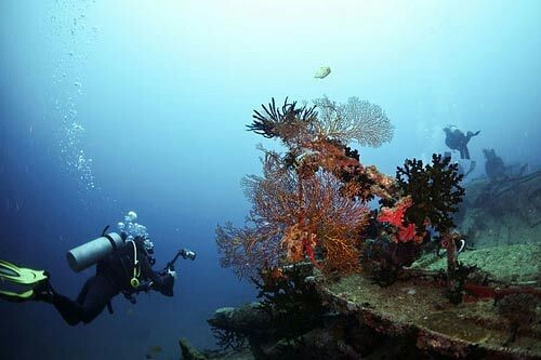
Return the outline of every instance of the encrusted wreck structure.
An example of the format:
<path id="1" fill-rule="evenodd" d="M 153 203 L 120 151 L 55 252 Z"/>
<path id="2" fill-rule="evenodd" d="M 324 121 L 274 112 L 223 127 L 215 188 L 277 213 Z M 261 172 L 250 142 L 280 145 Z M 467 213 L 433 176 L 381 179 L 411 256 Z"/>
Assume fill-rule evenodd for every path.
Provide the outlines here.
<path id="1" fill-rule="evenodd" d="M 461 221 L 460 228 L 468 237 L 469 242 L 476 247 L 488 247 L 502 245 L 522 244 L 541 241 L 541 170 L 533 173 L 500 181 L 492 181 L 488 178 L 483 178 L 472 181 L 468 186 L 468 190 L 460 217 Z"/>

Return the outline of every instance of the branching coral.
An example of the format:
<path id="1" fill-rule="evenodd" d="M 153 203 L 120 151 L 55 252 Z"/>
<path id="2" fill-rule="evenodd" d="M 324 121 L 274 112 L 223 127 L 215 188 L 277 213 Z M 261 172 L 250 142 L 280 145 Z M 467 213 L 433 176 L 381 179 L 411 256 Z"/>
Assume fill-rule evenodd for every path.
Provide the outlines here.
<path id="1" fill-rule="evenodd" d="M 462 177 L 458 172 L 458 165 L 450 163 L 448 158 L 433 154 L 432 163 L 424 166 L 421 160 L 406 160 L 403 168 L 399 167 L 395 178 L 383 174 L 374 166 L 361 165 L 359 153 L 347 146 L 351 142 L 378 147 L 392 138 L 394 129 L 380 106 L 353 97 L 345 104 L 338 104 L 324 97 L 314 101 L 315 107 L 297 107 L 297 103 L 286 100 L 281 108 L 276 106 L 274 99 L 260 111 L 254 111 L 253 120 L 247 129 L 268 138 L 278 138 L 286 148 L 285 154 L 263 149 L 263 174 L 247 176 L 241 183 L 252 206 L 245 228 L 236 228 L 229 223 L 216 229 L 216 240 L 221 253 L 223 266 L 232 266 L 239 277 L 257 278 L 266 270 L 283 268 L 289 264 L 309 261 L 325 273 L 344 274 L 359 269 L 361 259 L 379 274 L 380 283 L 392 283 L 401 267 L 410 265 L 418 257 L 429 238 L 427 227 L 432 226 L 438 231 L 442 239 L 449 237 L 454 226 L 451 216 L 464 196 L 464 189 L 459 185 Z M 450 241 L 447 250 L 450 276 L 460 273 L 453 247 L 454 242 Z M 381 207 L 380 212 L 371 217 L 366 204 L 378 196 Z M 459 285 L 454 293 L 460 295 L 462 291 Z M 370 242 L 363 239 L 368 234 L 371 238 Z M 450 281 L 450 290 L 456 282 Z"/>
<path id="2" fill-rule="evenodd" d="M 406 160 L 403 168 L 397 168 L 397 184 L 405 196 L 410 196 L 414 204 L 406 210 L 406 217 L 408 221 L 414 223 L 418 229 L 423 230 L 426 226 L 427 222 L 439 232 L 444 233 L 455 227 L 451 214 L 458 211 L 458 205 L 463 199 L 465 193 L 460 184 L 463 176 L 458 171 L 458 165 L 450 163 L 450 158 L 435 154 L 432 158 L 432 164 L 423 165 L 422 160 Z"/>
<path id="3" fill-rule="evenodd" d="M 379 264 L 379 270 L 385 279 L 392 281 L 401 267 L 412 263 L 421 252 L 427 238 L 427 227 L 432 226 L 443 236 L 447 236 L 454 225 L 451 216 L 464 195 L 464 191 L 459 184 L 462 178 L 456 164 L 450 164 L 448 159 L 436 154 L 426 167 L 420 160 L 407 160 L 403 168 L 398 168 L 396 178 L 383 174 L 374 166 L 361 165 L 359 153 L 347 146 L 351 141 L 376 147 L 390 140 L 394 130 L 388 118 L 379 106 L 351 97 L 347 104 L 338 104 L 324 97 L 314 101 L 315 107 L 297 107 L 297 103 L 286 100 L 281 108 L 276 106 L 274 99 L 260 111 L 254 111 L 254 120 L 247 129 L 268 138 L 279 138 L 286 149 L 284 154 L 263 149 L 263 175 L 245 177 L 242 185 L 252 206 L 245 228 L 236 228 L 228 223 L 216 229 L 216 239 L 222 258 L 222 266 L 233 266 L 239 277 L 257 278 L 260 269 L 274 269 L 308 260 L 325 273 L 335 272 L 342 274 L 359 269 L 361 259 Z M 380 214 L 371 217 L 366 203 L 377 197 L 381 204 Z M 376 234 L 371 241 L 365 243 L 362 237 L 370 233 Z M 372 228 L 376 227 L 376 232 L 365 229 L 370 220 Z M 450 270 L 456 265 L 454 261 L 450 261 Z"/>

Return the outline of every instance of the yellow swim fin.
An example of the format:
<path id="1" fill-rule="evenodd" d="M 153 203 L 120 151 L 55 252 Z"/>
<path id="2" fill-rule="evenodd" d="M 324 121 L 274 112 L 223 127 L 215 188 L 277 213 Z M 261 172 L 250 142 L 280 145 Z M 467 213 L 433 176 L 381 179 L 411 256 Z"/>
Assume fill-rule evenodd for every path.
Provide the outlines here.
<path id="1" fill-rule="evenodd" d="M 0 299 L 2 299 L 13 302 L 22 302 L 33 299 L 33 298 L 35 294 L 33 289 L 19 293 L 13 292 L 0 290 Z"/>
<path id="2" fill-rule="evenodd" d="M 18 285 L 34 286 L 43 281 L 48 280 L 48 276 L 45 270 L 36 270 L 19 267 L 9 262 L 0 259 L 0 284 L 6 281 Z M 35 293 L 33 289 L 32 289 L 19 292 L 0 290 L 0 299 L 4 299 L 9 301 L 20 302 L 28 300 L 34 297 Z"/>

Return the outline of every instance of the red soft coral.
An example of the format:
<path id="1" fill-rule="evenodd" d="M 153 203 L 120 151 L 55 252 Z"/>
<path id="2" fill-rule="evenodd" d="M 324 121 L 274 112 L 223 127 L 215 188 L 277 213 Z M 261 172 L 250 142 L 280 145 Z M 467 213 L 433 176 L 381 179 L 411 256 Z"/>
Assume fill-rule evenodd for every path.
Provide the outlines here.
<path id="1" fill-rule="evenodd" d="M 390 208 L 386 207 L 382 207 L 381 211 L 377 219 L 381 222 L 386 222 L 394 226 L 398 227 L 402 226 L 404 214 L 407 209 L 412 205 L 412 200 L 410 196 L 407 196 L 398 201 L 394 208 Z"/>
<path id="2" fill-rule="evenodd" d="M 414 239 L 415 237 L 415 226 L 412 222 L 406 226 L 401 225 L 399 226 L 398 235 L 398 239 L 403 242 L 407 242 Z"/>
<path id="3" fill-rule="evenodd" d="M 416 228 L 415 224 L 411 223 L 404 225 L 404 215 L 406 211 L 412 204 L 412 200 L 410 196 L 408 196 L 401 199 L 393 208 L 383 207 L 378 217 L 378 221 L 389 223 L 397 228 L 397 236 L 394 240 L 397 242 L 407 242 L 412 240 L 416 242 L 422 241 L 422 237 L 416 236 Z"/>

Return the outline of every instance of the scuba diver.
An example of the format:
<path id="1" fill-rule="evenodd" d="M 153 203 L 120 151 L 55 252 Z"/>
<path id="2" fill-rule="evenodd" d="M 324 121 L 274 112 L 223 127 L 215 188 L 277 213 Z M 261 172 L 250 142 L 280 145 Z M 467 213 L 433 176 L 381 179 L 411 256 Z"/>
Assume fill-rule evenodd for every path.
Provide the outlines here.
<path id="1" fill-rule="evenodd" d="M 31 289 L 23 292 L 0 290 L 0 298 L 14 302 L 20 302 L 31 300 L 51 303 L 69 325 L 75 325 L 81 322 L 87 324 L 96 318 L 107 306 L 110 313 L 112 313 L 111 300 L 121 292 L 132 303 L 136 302 L 134 295 L 140 292 L 154 290 L 166 296 L 173 296 L 173 287 L 176 276 L 174 264 L 178 257 L 194 260 L 196 256 L 194 252 L 182 248 L 161 272 L 151 269 L 156 260 L 152 257 L 154 245 L 144 226 L 136 223 L 137 214 L 131 210 L 125 218 L 126 223 L 120 222 L 118 226 L 120 234 L 115 232 L 105 233 L 109 227 L 105 228 L 100 237 L 70 250 L 67 255 L 69 265 L 76 273 L 96 264 L 96 273 L 83 286 L 75 301 L 55 291 L 50 282 L 49 275 L 46 271 L 23 268 L 0 259 L 0 283 L 10 282 L 17 285 L 30 286 Z"/>
<path id="2" fill-rule="evenodd" d="M 458 150 L 460 153 L 461 159 L 465 159 L 469 160 L 470 158 L 469 149 L 468 151 L 467 145 L 471 138 L 478 135 L 481 131 L 476 131 L 475 133 L 468 131 L 466 135 L 454 125 L 447 126 L 443 129 L 446 135 L 445 143 L 450 149 L 454 150 Z"/>

